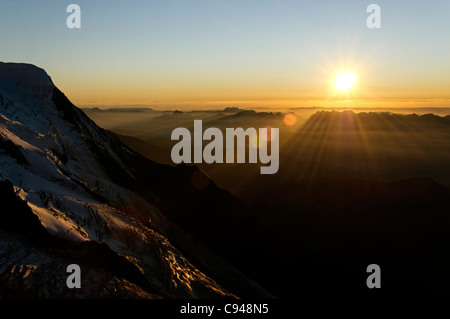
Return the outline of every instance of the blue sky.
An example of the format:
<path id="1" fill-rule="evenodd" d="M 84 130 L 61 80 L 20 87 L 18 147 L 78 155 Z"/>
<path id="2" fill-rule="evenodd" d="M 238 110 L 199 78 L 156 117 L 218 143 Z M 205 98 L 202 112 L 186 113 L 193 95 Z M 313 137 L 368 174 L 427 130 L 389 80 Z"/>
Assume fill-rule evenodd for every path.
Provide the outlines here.
<path id="1" fill-rule="evenodd" d="M 247 101 L 254 103 L 261 101 L 316 101 L 334 99 L 329 83 L 337 71 L 354 70 L 359 80 L 359 87 L 351 98 L 357 99 L 418 100 L 429 99 L 450 100 L 450 1 L 415 1 L 407 0 L 371 1 L 357 0 L 345 1 L 323 0 L 314 1 L 290 0 L 228 1 L 211 0 L 113 1 L 1 0 L 0 5 L 0 60 L 6 62 L 28 62 L 45 68 L 59 87 L 78 105 L 114 105 L 190 103 L 211 103 L 221 101 Z M 82 29 L 68 29 L 66 8 L 71 2 L 81 6 Z M 366 6 L 375 2 L 381 7 L 382 29 L 368 29 Z"/>

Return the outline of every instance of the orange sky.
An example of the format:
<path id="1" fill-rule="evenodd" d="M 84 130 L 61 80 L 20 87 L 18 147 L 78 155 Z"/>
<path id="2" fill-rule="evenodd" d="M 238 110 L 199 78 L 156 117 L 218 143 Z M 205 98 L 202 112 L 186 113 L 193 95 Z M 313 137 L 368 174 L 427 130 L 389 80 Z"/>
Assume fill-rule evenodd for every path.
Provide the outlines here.
<path id="1" fill-rule="evenodd" d="M 376 1 L 381 9 L 381 29 L 369 29 L 366 23 L 368 1 L 351 0 L 345 1 L 326 0 L 322 1 L 209 1 L 191 0 L 122 2 L 79 0 L 82 14 L 81 29 L 68 29 L 66 25 L 66 4 L 62 2 L 10 1 L 0 3 L 0 37 L 3 41 L 1 59 L 5 62 L 20 62 L 31 63 L 45 69 L 59 88 L 79 107 L 142 106 L 165 108 L 191 108 L 235 106 L 247 107 L 264 106 L 284 107 L 355 105 L 359 103 L 374 106 L 385 103 L 395 106 L 409 105 L 450 106 L 450 0 L 423 1 L 402 1 L 382 0 Z M 335 90 L 334 79 L 339 72 L 354 72 L 357 77 L 354 87 L 344 94 Z"/>

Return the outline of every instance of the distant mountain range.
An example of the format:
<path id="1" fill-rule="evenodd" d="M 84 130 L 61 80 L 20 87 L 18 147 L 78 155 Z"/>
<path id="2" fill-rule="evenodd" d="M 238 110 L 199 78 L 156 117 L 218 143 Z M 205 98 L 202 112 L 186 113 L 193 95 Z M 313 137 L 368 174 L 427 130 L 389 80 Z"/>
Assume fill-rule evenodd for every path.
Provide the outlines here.
<path id="1" fill-rule="evenodd" d="M 245 216 L 230 216 L 225 219 L 197 215 L 189 219 L 174 214 L 169 218 L 215 249 L 224 251 L 225 232 L 210 232 L 209 229 L 231 228 L 237 224 L 246 226 L 234 231 L 234 240 L 245 254 L 228 251 L 227 255 L 271 290 L 275 295 L 284 297 L 309 296 L 337 298 L 347 296 L 371 296 L 365 285 L 365 266 L 377 261 L 384 270 L 384 294 L 391 297 L 433 294 L 448 295 L 444 287 L 450 280 L 445 271 L 450 265 L 446 260 L 446 254 L 450 249 L 450 238 L 446 230 L 450 225 L 450 151 L 450 118 L 429 114 L 397 114 L 385 112 L 325 111 L 319 110 L 295 127 L 286 127 L 282 122 L 283 116 L 276 113 L 263 113 L 252 111 L 239 111 L 233 114 L 220 114 L 204 126 L 214 127 L 235 127 L 242 124 L 255 127 L 266 127 L 277 121 L 280 128 L 280 172 L 271 177 L 260 176 L 257 165 L 200 164 L 199 167 L 219 185 L 230 191 L 249 205 Z M 197 115 L 184 112 L 176 115 L 169 115 L 153 120 L 150 130 L 144 130 L 135 136 L 119 136 L 130 147 L 152 159 L 170 162 L 170 143 L 166 136 L 151 135 L 159 129 L 169 131 L 167 123 L 173 126 L 191 122 Z"/>

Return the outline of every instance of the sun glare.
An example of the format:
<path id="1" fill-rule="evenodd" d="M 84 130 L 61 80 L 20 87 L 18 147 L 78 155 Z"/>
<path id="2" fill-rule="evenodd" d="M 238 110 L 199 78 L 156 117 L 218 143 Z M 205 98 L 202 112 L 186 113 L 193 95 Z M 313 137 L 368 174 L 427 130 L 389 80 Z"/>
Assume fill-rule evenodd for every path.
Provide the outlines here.
<path id="1" fill-rule="evenodd" d="M 356 75 L 355 74 L 350 72 L 351 73 L 342 73 L 337 76 L 335 82 L 337 88 L 341 90 L 346 90 L 350 89 L 353 85 L 356 79 Z"/>

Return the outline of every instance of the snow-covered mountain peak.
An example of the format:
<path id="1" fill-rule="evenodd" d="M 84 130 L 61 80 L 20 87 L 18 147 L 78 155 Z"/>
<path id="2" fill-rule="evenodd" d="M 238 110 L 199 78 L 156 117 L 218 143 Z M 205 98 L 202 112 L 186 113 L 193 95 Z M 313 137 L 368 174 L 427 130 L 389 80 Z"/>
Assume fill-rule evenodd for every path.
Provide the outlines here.
<path id="1" fill-rule="evenodd" d="M 51 93 L 54 87 L 54 85 L 49 75 L 42 69 L 31 64 L 19 63 L 8 63 L 0 62 L 0 86 L 2 89 L 19 91 L 26 94 L 36 94 L 37 92 L 46 93 Z"/>
<path id="2" fill-rule="evenodd" d="M 16 63 L 4 63 L 0 62 L 0 113 L 11 120 L 26 123 L 29 128 L 37 130 L 41 134 L 45 134 L 53 126 L 48 124 L 53 121 L 52 116 L 58 116 L 59 112 L 53 107 L 52 98 L 56 89 L 49 75 L 42 69 L 30 64 Z"/>
<path id="3" fill-rule="evenodd" d="M 23 229 L 17 207 L 21 207 L 22 213 L 35 221 L 29 225 L 37 233 L 42 233 L 42 228 L 51 235 L 51 241 L 57 243 L 56 238 L 64 239 L 69 247 L 71 242 L 83 243 L 90 247 L 92 243 L 101 242 L 103 246 L 93 245 L 108 255 L 117 254 L 128 259 L 145 279 L 142 287 L 149 293 L 157 292 L 160 296 L 186 298 L 212 296 L 230 297 L 235 296 L 189 262 L 171 242 L 186 251 L 205 267 L 224 273 L 225 277 L 233 279 L 240 275 L 245 289 L 261 290 L 238 272 L 218 258 L 181 229 L 166 219 L 162 209 L 183 213 L 189 208 L 193 212 L 207 212 L 221 210 L 220 202 L 229 201 L 229 196 L 216 189 L 212 190 L 212 201 L 207 193 L 193 193 L 184 181 L 193 168 L 176 168 L 151 162 L 127 147 L 113 134 L 100 128 L 79 109 L 57 88 L 44 70 L 30 64 L 0 63 L 0 193 L 8 203 L 0 209 L 0 256 L 5 255 L 8 262 L 0 265 L 0 297 L 2 284 L 9 278 L 9 269 L 23 269 L 23 265 L 31 265 L 43 273 L 37 277 L 39 282 L 49 282 L 47 273 L 53 273 L 63 255 L 49 258 L 42 249 L 42 258 L 28 255 L 28 244 L 2 231 L 10 229 L 17 231 Z M 60 281 L 57 286 L 33 291 L 29 287 L 17 293 L 24 296 L 58 295 L 58 285 L 65 287 L 65 281 Z M 92 283 L 87 278 L 84 286 L 93 288 Z M 18 249 L 9 249 L 11 243 L 17 244 Z M 48 260 L 54 262 L 56 266 L 49 267 Z M 26 231 L 25 235 L 33 237 L 33 233 Z"/>

